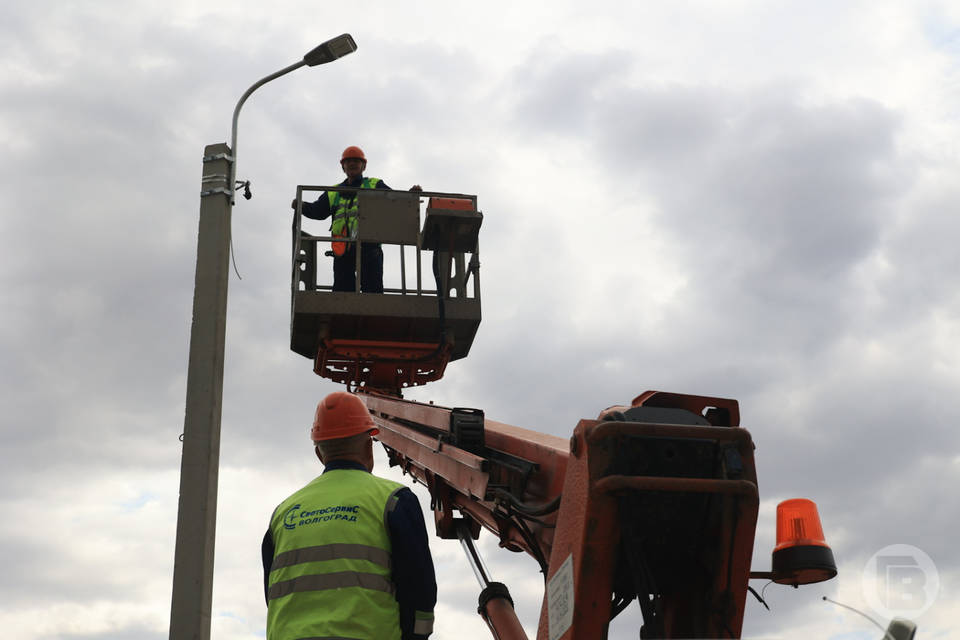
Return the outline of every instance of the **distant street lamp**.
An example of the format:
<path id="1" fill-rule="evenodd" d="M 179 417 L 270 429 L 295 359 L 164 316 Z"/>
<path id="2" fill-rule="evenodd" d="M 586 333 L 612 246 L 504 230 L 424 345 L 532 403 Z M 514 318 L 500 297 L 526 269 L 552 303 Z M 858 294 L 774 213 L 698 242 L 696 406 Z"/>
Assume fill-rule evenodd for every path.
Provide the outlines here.
<path id="1" fill-rule="evenodd" d="M 206 146 L 203 159 L 197 257 L 186 398 L 170 629 L 169 640 L 208 640 L 210 636 L 213 570 L 223 377 L 226 307 L 229 269 L 230 223 L 236 185 L 237 125 L 240 110 L 247 98 L 259 87 L 302 66 L 314 66 L 332 61 L 356 51 L 356 44 L 350 34 L 343 34 L 320 45 L 306 54 L 302 60 L 262 79 L 250 87 L 239 100 L 233 113 L 231 146 L 222 143 Z"/>

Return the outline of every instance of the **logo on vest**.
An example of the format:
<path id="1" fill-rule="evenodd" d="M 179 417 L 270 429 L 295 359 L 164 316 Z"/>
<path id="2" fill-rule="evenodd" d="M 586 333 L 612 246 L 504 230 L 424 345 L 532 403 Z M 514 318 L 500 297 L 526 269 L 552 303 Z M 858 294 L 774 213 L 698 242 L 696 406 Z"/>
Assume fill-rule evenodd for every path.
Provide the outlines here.
<path id="1" fill-rule="evenodd" d="M 309 525 L 334 521 L 341 521 L 353 523 L 357 522 L 360 505 L 342 505 L 327 507 L 310 511 L 302 511 L 302 504 L 295 504 L 285 514 L 283 520 L 284 528 L 292 530 L 299 526 Z"/>
<path id="2" fill-rule="evenodd" d="M 286 529 L 291 530 L 295 528 L 297 519 L 297 513 L 301 506 L 300 504 L 296 504 L 289 509 L 284 516 L 284 526 Z"/>

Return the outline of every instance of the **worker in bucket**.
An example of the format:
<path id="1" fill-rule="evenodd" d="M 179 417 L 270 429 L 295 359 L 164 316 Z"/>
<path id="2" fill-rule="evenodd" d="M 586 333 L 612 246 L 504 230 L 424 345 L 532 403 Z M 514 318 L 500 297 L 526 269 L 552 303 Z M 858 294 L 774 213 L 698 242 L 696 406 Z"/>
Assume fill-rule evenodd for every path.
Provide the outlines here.
<path id="1" fill-rule="evenodd" d="M 364 640 L 424 640 L 432 633 L 437 590 L 434 569 L 421 507 L 415 495 L 406 486 L 373 475 L 373 436 L 379 432 L 363 402 L 354 393 L 336 392 L 327 396 L 317 407 L 311 433 L 315 454 L 325 467 L 322 474 L 282 502 L 274 511 L 262 545 L 265 596 L 268 605 L 266 640 L 290 640 L 306 638 L 336 638 Z"/>
<path id="2" fill-rule="evenodd" d="M 348 238 L 356 235 L 358 215 L 356 192 L 324 192 L 314 203 L 303 202 L 302 212 L 305 217 L 322 220 L 332 216 L 331 227 L 331 236 L 335 238 Z M 356 291 L 356 243 L 332 241 L 334 279 L 333 291 Z M 349 146 L 342 153 L 340 163 L 347 179 L 337 185 L 365 189 L 390 189 L 382 179 L 363 177 L 367 162 L 364 152 L 357 146 Z M 380 244 L 363 242 L 361 249 L 361 291 L 365 293 L 383 293 L 383 252 Z M 410 191 L 422 191 L 420 185 L 414 185 Z M 290 205 L 296 208 L 296 199 Z"/>

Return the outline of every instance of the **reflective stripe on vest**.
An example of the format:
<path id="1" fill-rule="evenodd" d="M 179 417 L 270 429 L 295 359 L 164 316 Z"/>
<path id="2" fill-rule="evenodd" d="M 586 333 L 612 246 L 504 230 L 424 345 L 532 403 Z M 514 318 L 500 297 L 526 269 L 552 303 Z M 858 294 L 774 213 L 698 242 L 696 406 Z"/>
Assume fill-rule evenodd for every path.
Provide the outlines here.
<path id="1" fill-rule="evenodd" d="M 341 572 L 336 573 L 313 575 L 305 575 L 274 584 L 269 589 L 268 596 L 270 600 L 283 597 L 296 592 L 313 591 L 318 591 L 351 587 L 358 587 L 395 594 L 395 588 L 388 578 L 375 574 L 355 572 Z"/>
<path id="2" fill-rule="evenodd" d="M 332 213 L 331 226 L 331 236 L 337 238 L 355 237 L 357 228 L 358 210 L 358 199 L 355 192 L 346 197 L 341 196 L 340 192 L 334 192 L 332 196 L 327 195 L 330 200 L 330 209 Z M 380 182 L 379 178 L 362 178 L 360 189 L 375 189 Z M 348 243 L 340 242 L 333 242 L 333 251 L 336 256 L 344 255 Z"/>
<path id="3" fill-rule="evenodd" d="M 327 545 L 309 547 L 293 550 L 279 554 L 275 557 L 271 566 L 271 571 L 300 563 L 313 562 L 346 558 L 365 559 L 389 569 L 391 565 L 390 554 L 383 550 L 375 547 L 358 544 L 329 544 Z"/>
<path id="4" fill-rule="evenodd" d="M 290 640 L 314 637 L 400 639 L 399 614 L 391 572 L 391 546 L 386 519 L 397 501 L 396 494 L 404 486 L 352 468 L 327 471 L 279 505 L 270 520 L 275 553 L 268 580 L 267 640 Z"/>

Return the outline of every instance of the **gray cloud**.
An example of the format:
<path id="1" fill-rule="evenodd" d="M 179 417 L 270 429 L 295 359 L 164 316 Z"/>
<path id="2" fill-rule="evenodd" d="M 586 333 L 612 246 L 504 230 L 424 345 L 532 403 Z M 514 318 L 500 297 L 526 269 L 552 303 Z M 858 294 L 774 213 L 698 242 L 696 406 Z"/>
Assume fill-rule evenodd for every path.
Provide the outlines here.
<path id="1" fill-rule="evenodd" d="M 485 317 L 470 357 L 450 365 L 446 379 L 407 395 L 449 405 L 482 407 L 492 419 L 566 437 L 581 418 L 651 388 L 737 398 L 755 441 L 764 505 L 754 558 L 764 569 L 773 542 L 772 501 L 803 494 L 815 499 L 844 573 L 823 592 L 853 594 L 865 558 L 892 541 L 914 544 L 934 556 L 946 584 L 956 582 L 958 559 L 944 533 L 956 522 L 959 507 L 946 488 L 956 484 L 958 449 L 952 393 L 958 381 L 957 338 L 955 162 L 925 142 L 921 119 L 950 130 L 934 109 L 921 113 L 895 86 L 820 93 L 798 63 L 743 61 L 743 84 L 710 77 L 713 63 L 651 15 L 644 43 L 618 38 L 618 24 L 604 22 L 604 39 L 595 40 L 591 21 L 565 26 L 596 45 L 592 54 L 544 19 L 519 43 L 499 17 L 477 11 L 456 37 L 434 27 L 445 19 L 427 11 L 414 26 L 403 12 L 381 7 L 355 32 L 362 48 L 348 61 L 286 77 L 250 98 L 241 119 L 238 173 L 253 180 L 255 197 L 234 209 L 234 244 L 242 280 L 231 278 L 223 418 L 221 506 L 214 622 L 228 637 L 255 637 L 263 623 L 256 544 L 271 506 L 317 472 L 305 436 L 315 402 L 337 387 L 312 375 L 310 361 L 287 351 L 290 198 L 295 185 L 339 180 L 336 154 L 349 143 L 366 147 L 373 172 L 391 183 L 477 193 L 486 216 L 481 237 Z M 31 638 L 21 611 L 97 606 L 114 623 L 57 628 L 44 638 L 165 637 L 190 316 L 202 145 L 227 140 L 232 104 L 250 83 L 299 57 L 315 44 L 302 25 L 315 19 L 339 34 L 342 12 L 299 5 L 281 16 L 173 5 L 119 13 L 12 3 L 1 8 L 0 64 L 3 195 L 0 347 L 6 523 L 0 530 L 8 576 L 0 620 Z M 748 604 L 748 636 L 795 638 L 860 629 L 817 601 L 821 592 L 770 589 L 773 614 Z M 477 589 L 458 550 L 434 539 L 445 608 L 475 623 L 462 637 L 487 637 L 474 612 Z M 525 624 L 536 626 L 541 590 L 532 561 L 502 552 L 491 540 L 483 552 L 495 575 L 512 586 Z M 669 83 L 653 72 L 663 50 L 692 66 Z M 956 603 L 947 594 L 926 620 L 931 634 L 951 623 Z M 611 638 L 636 637 L 636 617 L 617 624 Z M 921 58 L 912 59 L 918 80 L 943 72 Z M 864 64 L 853 52 L 825 77 Z M 43 532 L 27 527 L 39 511 L 47 518 Z M 602 244 L 582 241 L 599 230 Z"/>

